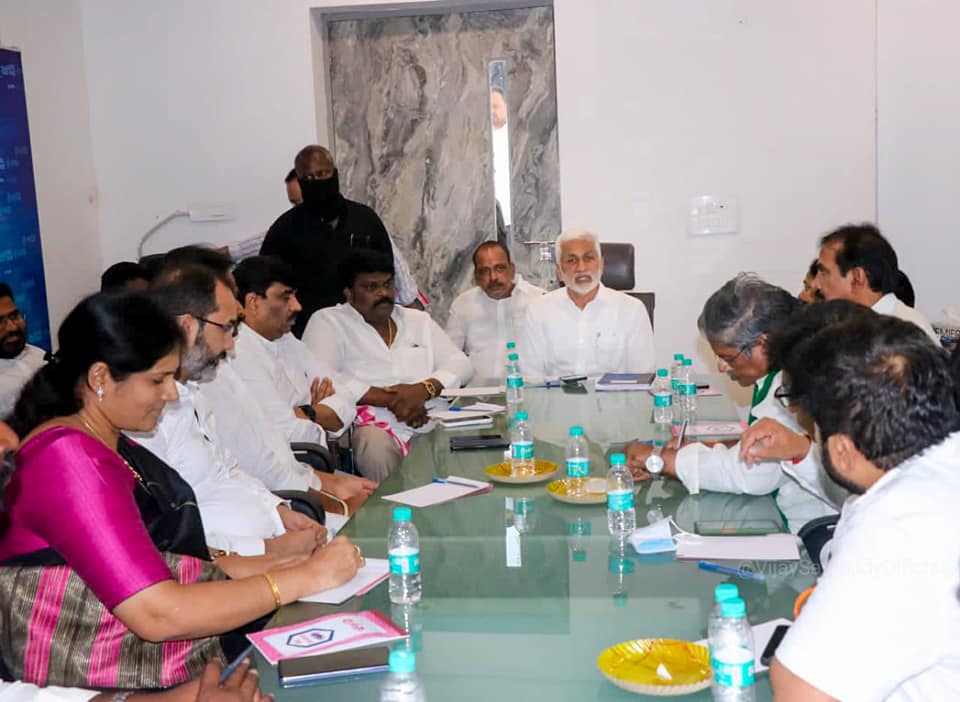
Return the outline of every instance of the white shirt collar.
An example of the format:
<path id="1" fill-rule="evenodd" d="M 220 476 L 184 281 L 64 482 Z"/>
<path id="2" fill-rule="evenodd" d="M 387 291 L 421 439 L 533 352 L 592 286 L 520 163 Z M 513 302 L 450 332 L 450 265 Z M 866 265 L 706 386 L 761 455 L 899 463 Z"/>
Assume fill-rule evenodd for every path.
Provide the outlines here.
<path id="1" fill-rule="evenodd" d="M 277 343 L 264 337 L 246 324 L 241 323 L 239 334 L 246 338 L 251 339 L 252 344 L 254 339 L 258 345 L 270 353 L 274 356 L 278 356 L 279 350 Z"/>
<path id="2" fill-rule="evenodd" d="M 580 309 L 571 297 L 567 288 L 563 288 L 564 292 L 564 299 L 576 310 L 580 312 L 585 312 L 595 303 L 599 306 L 604 306 L 607 301 L 609 301 L 612 291 L 601 283 L 598 286 L 596 296 L 585 305 L 583 309 Z"/>
<path id="3" fill-rule="evenodd" d="M 897 299 L 894 293 L 890 292 L 882 296 L 871 308 L 877 313 L 891 315 L 895 310 Z"/>

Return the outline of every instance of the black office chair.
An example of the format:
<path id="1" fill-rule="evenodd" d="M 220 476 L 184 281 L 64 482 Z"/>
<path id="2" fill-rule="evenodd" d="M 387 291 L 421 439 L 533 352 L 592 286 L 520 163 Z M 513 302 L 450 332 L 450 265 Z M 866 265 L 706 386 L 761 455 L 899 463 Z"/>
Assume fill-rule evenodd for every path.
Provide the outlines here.
<path id="1" fill-rule="evenodd" d="M 834 531 L 839 519 L 839 515 L 829 515 L 812 520 L 804 525 L 798 532 L 798 536 L 801 540 L 819 575 L 830 560 L 831 552 L 830 544 L 834 535 Z"/>
<path id="2" fill-rule="evenodd" d="M 327 473 L 332 473 L 339 468 L 339 462 L 334 452 L 323 446 L 312 442 L 291 442 L 290 447 L 297 460 L 308 465 L 316 470 Z"/>
<path id="3" fill-rule="evenodd" d="M 313 519 L 322 525 L 325 524 L 325 509 L 321 503 L 306 491 L 290 490 L 279 490 L 272 493 L 290 503 L 290 508 L 294 511 L 305 515 Z"/>
<path id="4" fill-rule="evenodd" d="M 655 292 L 631 292 L 635 285 L 635 254 L 634 245 L 627 243 L 618 243 L 602 242 L 600 246 L 604 265 L 604 270 L 601 281 L 605 287 L 621 291 L 641 301 L 646 307 L 652 328 L 654 324 Z"/>

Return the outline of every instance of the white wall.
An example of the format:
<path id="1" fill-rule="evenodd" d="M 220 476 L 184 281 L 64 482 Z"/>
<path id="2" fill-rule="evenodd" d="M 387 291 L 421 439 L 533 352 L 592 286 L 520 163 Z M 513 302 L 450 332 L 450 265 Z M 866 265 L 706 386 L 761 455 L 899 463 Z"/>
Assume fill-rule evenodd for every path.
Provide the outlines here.
<path id="1" fill-rule="evenodd" d="M 880 0 L 878 7 L 878 172 L 879 224 L 897 249 L 902 269 L 910 276 L 917 295 L 917 307 L 933 321 L 942 319 L 941 309 L 950 304 L 960 307 L 960 225 L 957 208 L 960 174 L 960 93 L 956 88 L 956 70 L 960 62 L 960 48 L 955 35 L 960 23 L 960 4 L 949 0 Z"/>
<path id="2" fill-rule="evenodd" d="M 90 139 L 87 92 L 78 2 L 46 0 L 27 2 L 0 0 L 0 40 L 4 46 L 18 48 L 22 53 L 28 115 L 39 212 L 39 220 L 51 326 L 54 336 L 62 319 L 83 295 L 98 288 L 101 262 L 97 220 L 97 198 Z"/>
<path id="3" fill-rule="evenodd" d="M 781 3 L 756 0 L 555 0 L 563 225 L 592 227 L 606 240 L 631 241 L 639 248 L 638 287 L 657 291 L 657 341 L 661 360 L 697 345 L 695 319 L 705 298 L 737 270 L 753 270 L 793 291 L 815 252 L 815 237 L 842 222 L 874 218 L 875 132 L 874 1 Z M 286 207 L 281 181 L 297 148 L 317 138 L 317 125 L 326 125 L 324 82 L 311 63 L 320 41 L 308 10 L 328 3 L 293 0 L 266 2 L 251 0 L 173 0 L 149 4 L 110 0 L 86 0 L 83 4 L 83 30 L 90 90 L 92 134 L 101 199 L 101 234 L 105 262 L 132 256 L 139 236 L 156 218 L 196 200 L 235 200 L 237 221 L 209 226 L 177 222 L 158 233 L 153 251 L 189 241 L 223 242 L 264 229 Z M 741 232 L 737 236 L 688 239 L 684 214 L 688 196 L 706 193 L 734 195 L 741 204 Z M 336 5 L 361 8 L 372 3 L 359 1 Z"/>

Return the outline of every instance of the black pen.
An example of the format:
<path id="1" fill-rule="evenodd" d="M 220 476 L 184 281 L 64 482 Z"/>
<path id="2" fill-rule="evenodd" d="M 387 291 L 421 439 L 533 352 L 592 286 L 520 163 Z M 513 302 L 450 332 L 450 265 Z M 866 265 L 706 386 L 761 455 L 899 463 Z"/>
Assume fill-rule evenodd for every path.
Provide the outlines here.
<path id="1" fill-rule="evenodd" d="M 223 670 L 218 684 L 223 685 L 226 681 L 236 670 L 241 664 L 245 660 L 253 653 L 254 645 L 250 644 L 246 649 Z"/>

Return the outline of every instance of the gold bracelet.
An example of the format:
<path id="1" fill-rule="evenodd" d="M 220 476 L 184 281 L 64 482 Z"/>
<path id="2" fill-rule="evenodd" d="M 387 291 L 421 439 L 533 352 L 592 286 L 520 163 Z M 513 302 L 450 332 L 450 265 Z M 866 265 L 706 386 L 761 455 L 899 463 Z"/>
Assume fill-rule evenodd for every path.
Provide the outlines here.
<path id="1" fill-rule="evenodd" d="M 279 589 L 277 583 L 269 573 L 265 572 L 261 574 L 270 586 L 275 602 L 275 608 L 278 609 L 282 606 L 282 601 Z"/>

